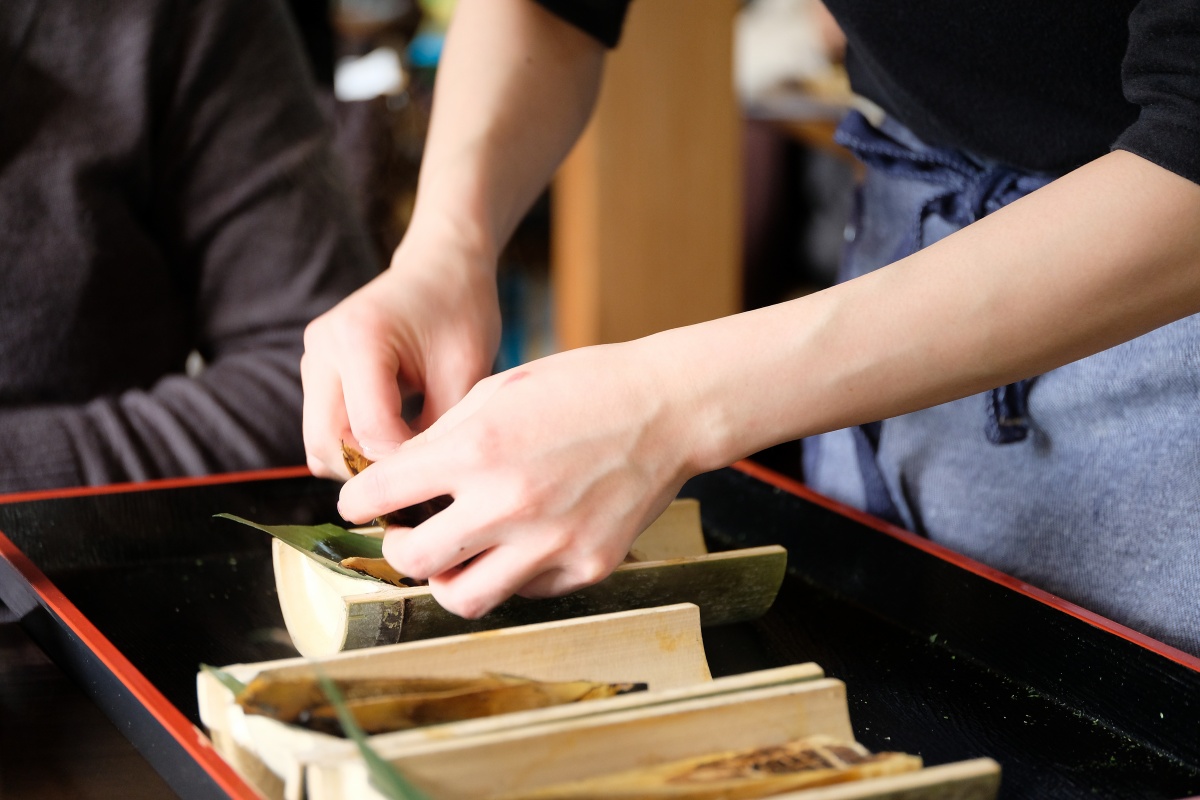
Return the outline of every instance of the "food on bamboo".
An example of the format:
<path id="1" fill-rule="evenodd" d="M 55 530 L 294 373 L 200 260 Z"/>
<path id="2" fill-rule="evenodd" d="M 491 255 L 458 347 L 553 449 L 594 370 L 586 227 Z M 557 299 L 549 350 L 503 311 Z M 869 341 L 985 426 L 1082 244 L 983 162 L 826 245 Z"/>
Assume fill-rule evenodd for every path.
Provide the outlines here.
<path id="1" fill-rule="evenodd" d="M 341 444 L 343 459 L 346 466 L 351 475 L 357 475 L 373 463 L 373 462 L 355 448 L 347 444 L 343 441 Z"/>
<path id="2" fill-rule="evenodd" d="M 353 577 L 369 577 L 399 586 L 421 585 L 416 580 L 408 578 L 390 568 L 384 569 L 385 561 L 382 555 L 382 542 L 379 538 L 350 531 L 331 524 L 314 525 L 264 525 L 227 513 L 220 513 L 217 517 L 231 520 L 265 532 L 329 569 Z"/>
<path id="3" fill-rule="evenodd" d="M 440 496 L 421 503 L 387 513 L 375 520 L 376 524 L 383 527 L 390 526 L 415 527 L 449 506 L 452 501 L 451 496 Z M 342 442 L 343 461 L 351 475 L 357 475 L 371 465 L 373 462 L 352 446 Z"/>
<path id="4" fill-rule="evenodd" d="M 406 576 L 395 569 L 385 558 L 350 557 L 341 560 L 338 565 L 397 587 L 411 587 L 427 585 L 427 581 Z"/>
<path id="5" fill-rule="evenodd" d="M 917 770 L 923 765 L 920 757 L 899 753 L 872 753 L 856 742 L 845 742 L 821 735 L 793 741 L 781 745 L 704 756 L 544 787 L 538 790 L 503 796 L 503 800 L 658 800 L 750 800 L 798 790 Z"/>
<path id="6" fill-rule="evenodd" d="M 374 734 L 603 698 L 634 691 L 645 690 L 646 684 L 622 683 L 614 684 L 584 681 L 546 682 L 508 675 L 488 674 L 477 678 L 394 678 L 335 680 L 353 717 L 366 733 Z M 261 715 L 321 732 L 342 735 L 336 712 L 315 676 L 282 677 L 267 672 L 259 675 L 234 696 L 236 701 L 246 713 Z"/>

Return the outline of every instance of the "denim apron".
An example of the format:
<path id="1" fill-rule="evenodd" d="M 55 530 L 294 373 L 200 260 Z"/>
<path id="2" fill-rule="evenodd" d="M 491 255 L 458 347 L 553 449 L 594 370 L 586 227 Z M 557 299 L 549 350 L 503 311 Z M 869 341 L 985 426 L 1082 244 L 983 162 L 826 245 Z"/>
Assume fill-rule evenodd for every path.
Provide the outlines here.
<path id="1" fill-rule="evenodd" d="M 1176 647 L 1200 656 L 1200 316 L 1194 316 L 1033 379 L 893 419 L 809 438 L 804 446 L 805 480 L 816 490 L 893 522 Z M 926 145 L 893 119 L 873 128 L 860 114 L 850 113 L 836 137 L 863 161 L 867 170 L 855 198 L 839 280 L 849 280 L 907 256 L 1049 182 L 1053 176 L 1023 172 L 955 151 Z"/>

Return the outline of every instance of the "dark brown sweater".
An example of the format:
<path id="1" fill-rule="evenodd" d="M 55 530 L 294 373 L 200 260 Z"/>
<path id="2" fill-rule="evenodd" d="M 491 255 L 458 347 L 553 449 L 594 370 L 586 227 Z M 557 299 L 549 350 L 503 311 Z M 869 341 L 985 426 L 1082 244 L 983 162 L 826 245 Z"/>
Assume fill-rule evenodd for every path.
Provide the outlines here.
<path id="1" fill-rule="evenodd" d="M 375 265 L 340 181 L 307 69 L 286 13 L 276 0 L 7 0 L 0 4 L 0 492 L 142 479 L 303 463 L 298 366 L 305 323 L 372 276 Z M 195 378 L 183 374 L 191 351 L 201 353 L 207 365 Z"/>

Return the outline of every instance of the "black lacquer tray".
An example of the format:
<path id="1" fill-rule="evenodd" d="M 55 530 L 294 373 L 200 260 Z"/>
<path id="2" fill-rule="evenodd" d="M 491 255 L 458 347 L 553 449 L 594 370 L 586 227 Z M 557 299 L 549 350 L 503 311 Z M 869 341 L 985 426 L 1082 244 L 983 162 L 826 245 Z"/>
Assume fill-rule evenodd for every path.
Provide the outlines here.
<path id="1" fill-rule="evenodd" d="M 812 660 L 846 683 L 857 738 L 872 749 L 917 752 L 931 765 L 989 755 L 1003 766 L 1001 798 L 1181 798 L 1200 794 L 1200 661 L 900 530 L 833 503 L 755 464 L 745 463 L 690 480 L 682 494 L 700 498 L 705 530 L 713 550 L 777 543 L 789 550 L 789 573 L 772 611 L 756 622 L 705 630 L 705 646 L 714 675 Z M 0 597 L 59 666 L 76 679 L 180 795 L 186 798 L 255 797 L 199 730 L 194 678 L 198 664 L 258 661 L 295 655 L 283 627 L 273 583 L 267 537 L 211 517 L 221 511 L 279 524 L 336 521 L 336 484 L 308 477 L 301 469 L 0 498 Z"/>

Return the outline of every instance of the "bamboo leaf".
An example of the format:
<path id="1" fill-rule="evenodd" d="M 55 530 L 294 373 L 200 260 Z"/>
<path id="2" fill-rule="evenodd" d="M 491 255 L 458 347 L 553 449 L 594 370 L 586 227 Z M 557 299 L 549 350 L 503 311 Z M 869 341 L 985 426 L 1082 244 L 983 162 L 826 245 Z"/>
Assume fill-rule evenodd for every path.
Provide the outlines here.
<path id="1" fill-rule="evenodd" d="M 346 705 L 343 696 L 335 683 L 322 673 L 318 672 L 318 681 L 334 708 L 344 733 L 355 742 L 367 766 L 372 785 L 379 791 L 391 800 L 430 800 L 429 796 L 410 783 L 398 769 L 378 755 L 368 743 L 366 735 L 356 722 Z"/>
<path id="2" fill-rule="evenodd" d="M 293 525 L 262 525 L 228 513 L 219 513 L 216 517 L 228 519 L 266 532 L 303 553 L 329 569 L 352 577 L 374 580 L 379 579 L 341 566 L 339 562 L 347 558 L 382 558 L 382 541 L 377 538 L 354 533 L 332 524 L 324 524 L 315 526 Z"/>
<path id="3" fill-rule="evenodd" d="M 218 668 L 202 663 L 200 666 L 202 670 L 214 676 L 217 680 L 234 694 L 235 698 L 243 693 L 248 686 L 229 673 Z"/>

